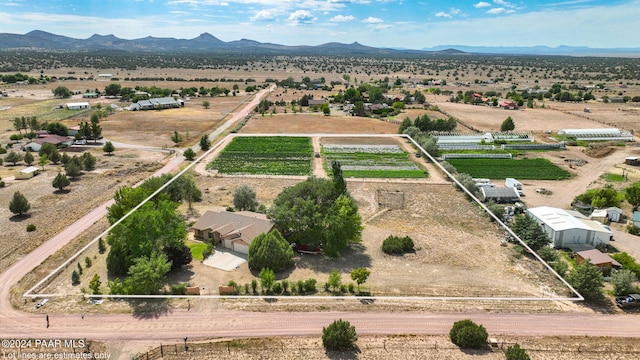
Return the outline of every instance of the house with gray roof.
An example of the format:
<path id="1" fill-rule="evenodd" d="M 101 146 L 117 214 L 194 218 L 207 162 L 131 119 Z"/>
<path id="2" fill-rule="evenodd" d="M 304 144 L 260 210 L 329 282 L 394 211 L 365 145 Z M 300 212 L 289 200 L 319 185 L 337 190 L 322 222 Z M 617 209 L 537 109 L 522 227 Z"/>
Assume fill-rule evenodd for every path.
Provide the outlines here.
<path id="1" fill-rule="evenodd" d="M 178 108 L 184 106 L 184 102 L 179 99 L 177 100 L 172 97 L 164 97 L 162 98 L 154 98 L 146 100 L 141 100 L 136 103 L 130 105 L 128 109 L 132 111 L 142 110 L 165 109 L 174 108 Z"/>

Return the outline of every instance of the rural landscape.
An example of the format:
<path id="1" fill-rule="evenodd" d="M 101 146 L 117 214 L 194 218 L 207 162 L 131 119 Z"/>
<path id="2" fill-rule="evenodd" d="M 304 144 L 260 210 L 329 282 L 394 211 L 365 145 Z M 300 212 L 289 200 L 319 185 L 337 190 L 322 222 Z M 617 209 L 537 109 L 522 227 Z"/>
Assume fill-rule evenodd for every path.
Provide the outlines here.
<path id="1" fill-rule="evenodd" d="M 640 68 L 635 57 L 500 56 L 455 52 L 371 54 L 269 54 L 260 52 L 215 54 L 5 49 L 0 52 L 0 250 L 2 339 L 77 338 L 81 332 L 93 351 L 109 352 L 113 358 L 356 359 L 420 358 L 445 359 L 634 359 L 640 354 L 637 331 L 624 333 L 637 323 L 640 281 L 640 150 L 636 134 L 640 129 Z"/>

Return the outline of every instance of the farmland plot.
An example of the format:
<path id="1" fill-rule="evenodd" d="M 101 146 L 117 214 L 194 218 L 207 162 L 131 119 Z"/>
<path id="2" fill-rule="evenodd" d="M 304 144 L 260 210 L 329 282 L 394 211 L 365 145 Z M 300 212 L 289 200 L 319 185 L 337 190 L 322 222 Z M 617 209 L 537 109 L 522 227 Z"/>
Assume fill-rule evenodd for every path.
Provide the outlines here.
<path id="1" fill-rule="evenodd" d="M 338 161 L 341 165 L 342 172 L 344 177 L 367 178 L 424 178 L 428 176 L 427 172 L 410 159 L 408 154 L 397 145 L 323 145 L 323 151 L 329 168 L 332 161 Z"/>
<path id="2" fill-rule="evenodd" d="M 207 170 L 216 170 L 220 173 L 227 174 L 246 174 L 285 175 L 298 175 L 305 176 L 311 174 L 311 162 L 313 150 L 310 138 L 304 137 L 235 137 L 227 147 L 220 153 L 218 157 L 207 165 Z"/>
<path id="3" fill-rule="evenodd" d="M 447 161 L 456 168 L 459 173 L 465 173 L 477 178 L 501 179 L 511 177 L 528 180 L 562 180 L 570 177 L 572 175 L 567 171 L 560 168 L 546 159 L 539 158 L 527 159 L 493 159 L 483 158 L 481 159 L 448 159 Z"/>

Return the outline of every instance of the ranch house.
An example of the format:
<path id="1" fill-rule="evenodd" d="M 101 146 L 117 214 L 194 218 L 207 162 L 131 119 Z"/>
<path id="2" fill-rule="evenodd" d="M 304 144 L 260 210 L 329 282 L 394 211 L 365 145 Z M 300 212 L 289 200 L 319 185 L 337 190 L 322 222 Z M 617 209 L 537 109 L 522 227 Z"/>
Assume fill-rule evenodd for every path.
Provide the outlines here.
<path id="1" fill-rule="evenodd" d="M 266 215 L 247 211 L 239 212 L 215 211 L 206 211 L 203 215 L 193 226 L 194 234 L 194 238 L 203 241 L 209 241 L 217 246 L 220 245 L 233 251 L 245 254 L 248 254 L 248 247 L 258 234 L 267 233 L 272 230 L 274 226 L 272 222 L 266 218 Z"/>

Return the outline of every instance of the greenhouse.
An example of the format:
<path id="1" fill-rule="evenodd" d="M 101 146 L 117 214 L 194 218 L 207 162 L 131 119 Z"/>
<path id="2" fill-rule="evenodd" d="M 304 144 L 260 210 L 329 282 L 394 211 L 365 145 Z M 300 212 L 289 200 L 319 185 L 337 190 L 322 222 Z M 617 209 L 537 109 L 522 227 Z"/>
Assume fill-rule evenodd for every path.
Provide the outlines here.
<path id="1" fill-rule="evenodd" d="M 598 128 L 590 129 L 562 129 L 558 131 L 558 135 L 572 137 L 579 141 L 611 141 L 609 140 L 617 141 L 633 141 L 633 135 L 629 131 L 621 130 L 614 128 Z"/>

